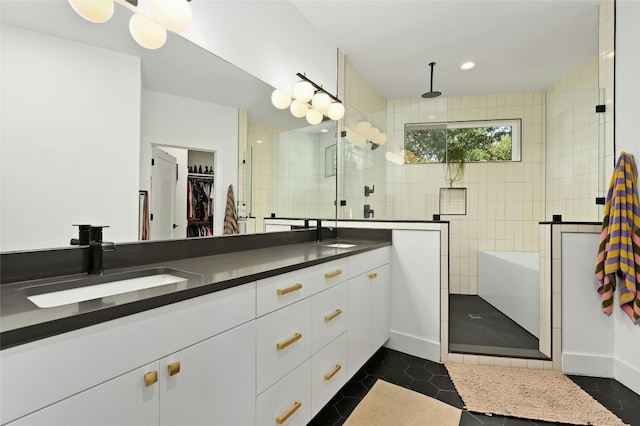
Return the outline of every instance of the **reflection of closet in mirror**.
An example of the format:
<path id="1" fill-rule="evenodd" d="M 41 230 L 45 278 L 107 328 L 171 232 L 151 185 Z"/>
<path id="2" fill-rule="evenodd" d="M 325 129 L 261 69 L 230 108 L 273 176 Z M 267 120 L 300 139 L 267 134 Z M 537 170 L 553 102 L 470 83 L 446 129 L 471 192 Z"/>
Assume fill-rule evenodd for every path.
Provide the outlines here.
<path id="1" fill-rule="evenodd" d="M 209 236 L 213 235 L 213 214 L 215 183 L 215 152 L 199 151 L 173 147 L 161 146 L 153 146 L 153 153 L 151 191 L 151 240 Z M 172 158 L 174 163 L 169 165 Z"/>
<path id="2" fill-rule="evenodd" d="M 214 170 L 215 158 L 215 153 L 189 150 L 187 153 L 188 158 L 187 165 L 188 174 L 186 187 L 187 193 L 186 199 L 187 213 L 187 220 L 188 224 L 186 237 L 200 237 L 213 235 L 213 215 L 215 180 Z"/>

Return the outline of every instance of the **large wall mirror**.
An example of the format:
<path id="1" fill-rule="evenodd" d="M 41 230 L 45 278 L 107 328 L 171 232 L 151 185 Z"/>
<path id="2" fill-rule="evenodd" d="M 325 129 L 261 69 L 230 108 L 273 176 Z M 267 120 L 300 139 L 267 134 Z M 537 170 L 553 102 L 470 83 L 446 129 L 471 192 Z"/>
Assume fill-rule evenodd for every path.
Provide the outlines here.
<path id="1" fill-rule="evenodd" d="M 145 197 L 152 214 L 150 239 L 171 239 L 207 235 L 207 224 L 214 236 L 221 235 L 228 189 L 232 184 L 239 214 L 247 217 L 244 232 L 263 232 L 262 218 L 274 214 L 280 217 L 318 217 L 335 220 L 335 176 L 325 176 L 325 150 L 335 142 L 335 122 L 313 126 L 271 106 L 270 97 L 273 88 L 258 79 L 174 33 L 169 33 L 165 46 L 151 51 L 137 45 L 127 30 L 131 11 L 116 2 L 114 15 L 107 23 L 95 24 L 78 17 L 66 1 L 5 1 L 1 2 L 2 36 L 2 230 L 0 252 L 69 246 L 69 240 L 77 235 L 74 224 L 108 225 L 103 238 L 119 243 L 140 240 Z M 193 212 L 188 212 L 189 193 L 197 182 L 202 185 L 208 201 Z M 172 195 L 158 189 L 165 180 L 176 191 Z M 160 162 L 165 173 L 151 180 Z"/>

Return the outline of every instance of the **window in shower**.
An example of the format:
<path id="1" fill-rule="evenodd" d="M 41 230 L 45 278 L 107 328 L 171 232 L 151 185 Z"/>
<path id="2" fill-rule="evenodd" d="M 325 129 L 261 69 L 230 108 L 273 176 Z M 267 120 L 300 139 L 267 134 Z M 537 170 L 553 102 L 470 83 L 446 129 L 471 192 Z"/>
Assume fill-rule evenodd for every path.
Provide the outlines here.
<path id="1" fill-rule="evenodd" d="M 449 122 L 443 123 L 405 123 L 404 164 L 420 164 L 454 162 L 486 162 L 521 161 L 521 119 L 511 119 L 509 120 L 479 121 Z"/>

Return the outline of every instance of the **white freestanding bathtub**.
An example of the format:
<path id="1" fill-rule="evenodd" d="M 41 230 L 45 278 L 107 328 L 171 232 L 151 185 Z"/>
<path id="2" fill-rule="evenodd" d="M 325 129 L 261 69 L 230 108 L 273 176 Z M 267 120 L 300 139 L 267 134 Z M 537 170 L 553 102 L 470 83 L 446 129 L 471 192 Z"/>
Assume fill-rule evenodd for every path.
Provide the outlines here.
<path id="1" fill-rule="evenodd" d="M 536 337 L 540 338 L 539 300 L 540 296 L 539 287 L 539 252 L 508 252 L 492 251 L 492 252 L 479 252 L 478 291 L 479 295 Z"/>

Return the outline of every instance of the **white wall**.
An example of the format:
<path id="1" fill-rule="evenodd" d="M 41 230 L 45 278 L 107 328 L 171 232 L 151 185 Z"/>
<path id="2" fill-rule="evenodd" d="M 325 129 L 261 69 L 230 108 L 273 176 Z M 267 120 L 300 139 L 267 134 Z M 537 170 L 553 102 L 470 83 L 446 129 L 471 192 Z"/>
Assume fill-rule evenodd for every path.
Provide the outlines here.
<path id="1" fill-rule="evenodd" d="M 640 162 L 640 81 L 637 76 L 640 65 L 640 12 L 640 1 L 616 1 L 616 66 L 615 101 L 616 105 L 615 134 L 616 156 L 622 151 L 626 151 L 634 155 L 637 167 Z M 627 316 L 620 309 L 616 309 L 614 317 L 615 327 L 615 354 L 616 360 L 614 376 L 617 380 L 634 390 L 636 393 L 640 393 L 640 325 L 633 325 Z"/>
<path id="2" fill-rule="evenodd" d="M 216 152 L 216 175 L 214 209 L 214 235 L 222 235 L 225 205 L 228 185 L 233 184 L 236 195 L 238 186 L 238 109 L 175 96 L 153 91 L 143 90 L 142 96 L 141 132 L 140 143 L 140 189 L 150 189 L 150 175 L 151 144 L 154 144 Z"/>
<path id="3" fill-rule="evenodd" d="M 135 241 L 138 236 L 138 195 L 140 88 L 140 58 L 2 25 L 2 109 L 1 212 L 2 228 L 0 246 L 1 251 L 68 246 L 70 238 L 77 237 L 77 230 L 71 224 L 86 223 L 111 226 L 103 232 L 106 241 Z M 111 167 L 95 168 L 96 160 Z"/>
<path id="4" fill-rule="evenodd" d="M 307 21 L 291 2 L 285 1 L 193 1 L 191 5 L 193 13 L 193 22 L 189 29 L 181 35 L 267 83 L 288 92 L 299 79 L 295 74 L 299 72 L 304 73 L 311 79 L 332 93 L 336 92 L 337 72 L 337 48 L 322 37 L 311 22 Z"/>

